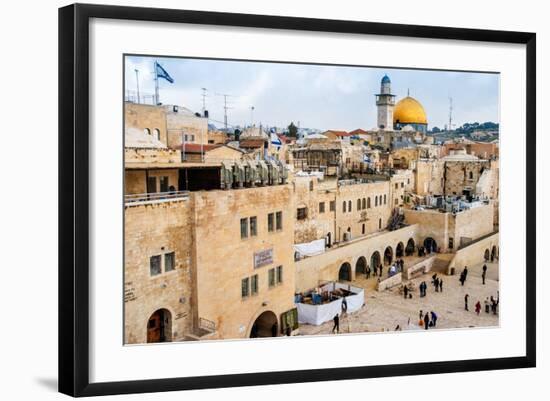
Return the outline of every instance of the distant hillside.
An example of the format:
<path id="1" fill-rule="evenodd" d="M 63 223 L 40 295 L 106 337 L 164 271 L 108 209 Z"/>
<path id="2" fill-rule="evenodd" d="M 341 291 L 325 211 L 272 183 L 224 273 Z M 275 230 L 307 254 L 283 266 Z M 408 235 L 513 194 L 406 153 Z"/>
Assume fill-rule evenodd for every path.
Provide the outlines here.
<path id="1" fill-rule="evenodd" d="M 437 141 L 442 141 L 458 137 L 463 137 L 478 141 L 484 141 L 489 142 L 499 138 L 499 124 L 492 122 L 485 122 L 481 123 L 475 122 L 473 123 L 466 123 L 459 127 L 451 131 L 443 130 L 437 127 L 433 127 L 428 133 L 436 138 Z"/>

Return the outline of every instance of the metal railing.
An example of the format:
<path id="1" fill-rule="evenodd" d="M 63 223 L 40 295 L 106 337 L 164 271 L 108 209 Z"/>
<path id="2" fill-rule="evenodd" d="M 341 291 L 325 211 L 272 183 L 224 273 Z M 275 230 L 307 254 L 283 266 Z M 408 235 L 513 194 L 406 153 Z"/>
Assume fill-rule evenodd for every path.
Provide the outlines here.
<path id="1" fill-rule="evenodd" d="M 140 194 L 129 194 L 125 195 L 125 204 L 141 203 L 146 202 L 156 202 L 174 200 L 180 198 L 189 198 L 189 191 L 171 191 L 169 192 L 150 193 Z"/>

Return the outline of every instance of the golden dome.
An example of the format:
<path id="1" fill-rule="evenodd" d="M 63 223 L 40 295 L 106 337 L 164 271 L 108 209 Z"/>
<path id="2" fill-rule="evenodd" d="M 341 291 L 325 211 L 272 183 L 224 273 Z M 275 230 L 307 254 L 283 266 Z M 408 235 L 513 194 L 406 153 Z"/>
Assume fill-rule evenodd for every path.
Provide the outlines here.
<path id="1" fill-rule="evenodd" d="M 409 96 L 407 96 L 399 101 L 395 106 L 393 117 L 394 123 L 407 124 L 427 124 L 427 119 L 425 111 L 422 105 L 415 99 Z"/>

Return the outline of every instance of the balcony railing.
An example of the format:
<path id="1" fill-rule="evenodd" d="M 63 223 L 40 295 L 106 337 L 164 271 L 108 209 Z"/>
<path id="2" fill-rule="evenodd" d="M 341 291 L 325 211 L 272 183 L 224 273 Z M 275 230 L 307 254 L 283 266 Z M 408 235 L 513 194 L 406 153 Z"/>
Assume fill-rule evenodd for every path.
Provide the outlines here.
<path id="1" fill-rule="evenodd" d="M 125 204 L 135 204 L 147 202 L 159 202 L 185 198 L 189 198 L 189 191 L 172 191 L 168 192 L 151 193 L 139 194 L 131 194 L 125 195 Z"/>

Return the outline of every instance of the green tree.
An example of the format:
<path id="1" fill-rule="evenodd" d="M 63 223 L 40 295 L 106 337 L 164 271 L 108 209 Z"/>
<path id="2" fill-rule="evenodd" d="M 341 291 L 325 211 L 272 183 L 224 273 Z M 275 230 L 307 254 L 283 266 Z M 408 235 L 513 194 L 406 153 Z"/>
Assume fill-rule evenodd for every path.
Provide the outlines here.
<path id="1" fill-rule="evenodd" d="M 287 126 L 288 131 L 288 135 L 291 137 L 297 137 L 298 129 L 296 125 L 295 126 L 293 122 L 292 121 L 288 127 Z"/>

